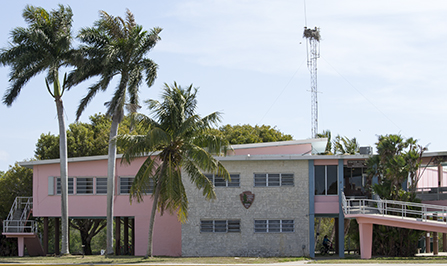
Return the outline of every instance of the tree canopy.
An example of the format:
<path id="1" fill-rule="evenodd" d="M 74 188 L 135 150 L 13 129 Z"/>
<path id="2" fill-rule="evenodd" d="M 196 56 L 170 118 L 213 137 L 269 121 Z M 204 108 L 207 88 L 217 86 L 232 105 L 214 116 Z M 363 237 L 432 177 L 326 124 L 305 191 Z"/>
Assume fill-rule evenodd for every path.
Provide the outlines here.
<path id="1" fill-rule="evenodd" d="M 109 139 L 109 132 L 111 123 L 111 119 L 104 114 L 99 113 L 89 117 L 89 123 L 76 122 L 69 125 L 67 132 L 68 156 L 69 158 L 76 157 L 102 155 L 107 155 Z M 59 158 L 59 136 L 49 133 L 41 135 L 36 144 L 35 155 L 36 159 L 42 160 Z M 119 134 L 140 134 L 143 132 L 139 125 L 133 123 L 131 114 L 124 117 L 124 118 L 118 129 Z M 117 147 L 118 153 L 122 153 L 124 151 L 119 147 Z"/>
<path id="2" fill-rule="evenodd" d="M 231 125 L 227 124 L 227 125 L 222 126 L 218 129 L 212 129 L 213 134 L 217 134 L 221 135 L 231 144 L 243 144 L 254 143 L 267 142 L 286 141 L 294 139 L 291 135 L 282 133 L 277 129 L 268 125 L 256 126 L 252 126 L 247 124 L 241 125 Z"/>
<path id="3" fill-rule="evenodd" d="M 417 144 L 416 140 L 412 138 L 404 139 L 401 135 L 389 135 L 379 136 L 376 146 L 378 154 L 370 157 L 367 161 L 367 170 L 369 181 L 374 177 L 378 177 L 378 183 L 373 185 L 373 191 L 383 199 L 414 202 L 421 202 L 416 197 L 415 190 L 418 180 L 417 171 L 420 165 L 423 152 L 427 149 Z M 412 256 L 417 253 L 417 241 L 424 234 L 420 231 L 380 225 L 374 225 L 373 236 L 373 254 L 377 255 L 394 256 Z M 411 185 L 407 191 L 407 184 Z"/>

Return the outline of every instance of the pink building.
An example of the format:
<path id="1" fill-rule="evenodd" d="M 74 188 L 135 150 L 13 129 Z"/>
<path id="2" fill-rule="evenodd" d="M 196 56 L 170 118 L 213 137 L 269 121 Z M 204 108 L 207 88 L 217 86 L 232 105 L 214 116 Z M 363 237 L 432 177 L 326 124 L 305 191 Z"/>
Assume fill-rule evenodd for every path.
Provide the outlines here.
<path id="1" fill-rule="evenodd" d="M 213 175 L 205 172 L 215 186 L 217 200 L 209 202 L 204 199 L 202 193 L 191 184 L 188 177 L 184 176 L 184 182 L 189 201 L 189 220 L 182 225 L 175 215 L 165 214 L 156 218 L 154 232 L 154 256 L 315 256 L 315 244 L 318 240 L 315 234 L 315 218 L 322 217 L 336 218 L 336 250 L 340 257 L 344 257 L 343 219 L 356 218 L 366 233 L 361 234 L 362 257 L 370 257 L 372 227 L 373 223 L 392 224 L 388 221 L 345 215 L 342 207 L 344 201 L 368 199 L 365 162 L 371 154 L 341 155 L 318 155 L 325 150 L 327 139 L 308 139 L 310 140 L 235 145 L 233 151 L 227 156 L 218 158 L 232 175 L 232 181 L 228 182 Z M 145 196 L 143 202 L 129 201 L 129 191 L 135 175 L 144 160 L 140 157 L 130 165 L 122 164 L 118 155 L 116 170 L 114 213 L 118 225 L 125 224 L 116 227 L 115 242 L 116 254 L 120 253 L 121 231 L 124 237 L 124 254 L 145 255 L 147 247 L 149 222 L 152 203 L 150 196 Z M 69 218 L 106 218 L 107 156 L 69 158 L 68 170 L 69 178 Z M 44 219 L 43 246 L 42 254 L 48 253 L 48 220 L 53 219 L 58 225 L 60 215 L 59 160 L 23 162 L 22 166 L 33 167 L 33 195 L 32 215 Z M 432 163 L 447 156 L 447 152 L 424 154 L 424 164 L 434 168 L 426 169 L 420 182 L 422 197 L 444 196 L 445 175 L 441 164 Z M 19 254 L 22 255 L 25 244 L 30 255 L 35 245 L 36 232 L 11 222 L 6 224 L 12 229 L 2 234 L 19 239 Z M 12 213 L 8 220 L 26 220 L 26 212 Z M 426 199 L 429 204 L 435 202 L 447 205 L 441 199 Z M 55 242 L 59 244 L 59 233 L 55 231 Z M 59 246 L 53 248 L 57 254 Z"/>
<path id="2" fill-rule="evenodd" d="M 124 252 L 140 256 L 145 255 L 147 247 L 149 222 L 152 203 L 150 195 L 145 196 L 143 202 L 134 201 L 130 204 L 129 191 L 134 177 L 145 158 L 136 159 L 131 165 L 121 163 L 121 156 L 117 156 L 116 177 L 114 207 L 114 216 L 117 221 L 122 220 L 116 225 L 125 224 L 121 229 L 118 225 L 115 235 L 115 243 L 116 253 L 119 254 L 120 230 L 124 232 L 124 241 L 128 243 L 124 248 L 131 245 L 132 249 Z M 68 171 L 69 179 L 68 214 L 70 218 L 106 218 L 107 156 L 93 156 L 91 157 L 69 158 L 68 165 Z M 37 217 L 42 217 L 47 226 L 48 219 L 53 219 L 59 224 L 61 209 L 59 169 L 59 159 L 51 160 L 24 162 L 20 165 L 33 168 L 33 195 L 32 216 Z M 307 155 L 324 151 L 327 139 L 319 139 L 317 140 L 289 141 L 285 142 L 236 145 L 229 156 L 238 160 L 241 156 L 256 157 L 271 155 L 275 157 L 289 155 Z M 156 216 L 154 232 L 154 256 L 182 256 L 182 226 L 175 215 L 166 213 L 162 216 Z M 5 233 L 6 236 L 19 238 L 19 244 L 22 243 L 18 253 L 23 254 L 23 242 L 29 250 L 32 245 L 26 243 L 27 238 L 34 237 L 35 234 L 22 235 L 15 232 Z M 42 242 L 44 255 L 48 252 L 48 227 L 45 226 Z M 55 231 L 55 242 L 59 243 L 59 232 Z M 56 246 L 54 250 L 57 254 L 60 248 Z"/>

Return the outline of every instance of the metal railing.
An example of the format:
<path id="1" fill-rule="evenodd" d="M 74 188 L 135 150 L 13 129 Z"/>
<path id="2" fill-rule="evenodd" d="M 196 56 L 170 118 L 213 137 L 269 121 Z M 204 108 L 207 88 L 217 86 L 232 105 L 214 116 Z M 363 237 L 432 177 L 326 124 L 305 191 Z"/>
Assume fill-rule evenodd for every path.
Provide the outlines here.
<path id="1" fill-rule="evenodd" d="M 25 221 L 15 220 L 4 220 L 3 223 L 3 232 L 6 233 L 37 233 L 37 225 L 36 221 L 32 220 Z"/>
<path id="2" fill-rule="evenodd" d="M 14 202 L 8 215 L 6 220 L 3 221 L 3 232 L 8 233 L 14 232 L 17 233 L 37 233 L 37 222 L 30 220 L 28 222 L 29 215 L 33 204 L 32 197 L 16 197 Z M 14 217 L 17 212 L 20 211 L 20 217 Z"/>
<path id="3" fill-rule="evenodd" d="M 417 188 L 416 190 L 416 194 L 419 199 L 426 201 L 445 200 L 447 200 L 447 187 L 425 187 L 423 188 Z"/>
<path id="4" fill-rule="evenodd" d="M 19 209 L 25 209 L 27 205 L 28 206 L 30 207 L 28 208 L 30 211 L 33 201 L 32 197 L 16 197 L 14 202 L 11 208 L 6 220 L 12 220 L 15 212 Z"/>
<path id="5" fill-rule="evenodd" d="M 388 215 L 394 216 L 401 219 L 410 218 L 420 221 L 426 222 L 429 221 L 436 221 L 447 225 L 447 206 L 434 205 L 417 203 L 388 200 L 383 200 L 379 198 L 375 199 L 347 199 L 343 193 L 342 207 L 345 215 L 356 214 L 362 214 L 379 215 L 383 216 Z"/>

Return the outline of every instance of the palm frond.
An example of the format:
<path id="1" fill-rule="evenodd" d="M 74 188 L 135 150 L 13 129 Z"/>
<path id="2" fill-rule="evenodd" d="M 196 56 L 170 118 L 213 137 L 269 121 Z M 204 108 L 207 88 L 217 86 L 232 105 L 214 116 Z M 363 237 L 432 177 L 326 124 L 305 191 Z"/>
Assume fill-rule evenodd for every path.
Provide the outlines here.
<path id="1" fill-rule="evenodd" d="M 157 185 L 156 173 L 156 169 L 158 169 L 158 165 L 157 161 L 152 159 L 150 155 L 143 163 L 139 170 L 135 176 L 134 180 L 130 189 L 130 200 L 135 199 L 139 202 L 143 201 L 143 197 L 149 189 L 155 190 Z"/>

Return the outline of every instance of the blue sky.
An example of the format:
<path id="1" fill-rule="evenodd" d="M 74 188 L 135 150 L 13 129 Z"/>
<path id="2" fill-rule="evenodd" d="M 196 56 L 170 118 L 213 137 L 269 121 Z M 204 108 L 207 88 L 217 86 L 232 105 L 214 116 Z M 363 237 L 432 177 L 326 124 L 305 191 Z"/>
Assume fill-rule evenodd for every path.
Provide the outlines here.
<path id="1" fill-rule="evenodd" d="M 310 75 L 306 65 L 306 46 L 302 34 L 306 22 L 303 0 L 277 0 L 273 1 L 253 0 L 93 1 L 58 1 L 46 0 L 31 2 L 48 10 L 56 8 L 58 3 L 71 6 L 74 14 L 73 31 L 75 35 L 81 27 L 91 26 L 99 17 L 98 10 L 104 10 L 113 16 L 124 16 L 127 7 L 133 12 L 138 23 L 148 30 L 153 27 L 162 27 L 161 40 L 148 56 L 159 65 L 158 79 L 151 88 L 141 87 L 141 99 L 158 98 L 164 83 L 194 84 L 199 90 L 199 114 L 205 115 L 214 111 L 223 111 L 223 124 L 271 125 L 297 139 L 311 138 L 310 107 Z M 414 137 L 431 151 L 447 150 L 445 116 L 447 109 L 445 102 L 447 78 L 447 1 L 438 0 L 416 1 L 402 1 L 315 0 L 306 2 L 307 27 L 321 27 L 321 57 L 318 62 L 319 131 L 330 129 L 333 134 L 357 138 L 361 145 L 374 145 L 378 135 L 399 133 L 406 137 Z M 37 140 L 42 133 L 58 134 L 58 126 L 54 101 L 47 92 L 43 76 L 37 76 L 26 85 L 12 107 L 0 106 L 0 170 L 6 171 L 14 162 L 32 158 Z M 25 25 L 21 14 L 27 2 L 18 0 L 5 2 L 2 6 L 4 11 L 0 20 L 0 47 L 7 47 L 11 28 Z M 64 94 L 67 124 L 74 122 L 76 108 L 88 85 L 88 81 Z M 105 111 L 104 102 L 110 99 L 114 86 L 107 92 L 98 94 L 85 111 L 80 121 L 88 121 L 88 115 Z M 3 66 L 0 70 L 0 91 L 2 95 L 8 86 L 8 68 Z"/>

